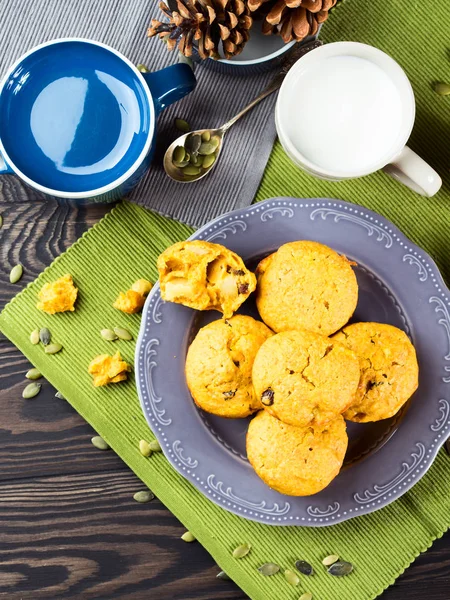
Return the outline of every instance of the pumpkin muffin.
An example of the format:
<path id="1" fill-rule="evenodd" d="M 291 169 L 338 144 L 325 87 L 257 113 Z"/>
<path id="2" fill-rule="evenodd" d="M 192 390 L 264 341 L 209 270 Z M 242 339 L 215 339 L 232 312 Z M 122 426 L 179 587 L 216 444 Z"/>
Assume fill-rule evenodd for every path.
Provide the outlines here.
<path id="1" fill-rule="evenodd" d="M 391 325 L 368 322 L 351 324 L 331 338 L 345 345 L 359 356 L 360 364 L 360 381 L 354 401 L 344 414 L 345 419 L 361 423 L 381 420 L 394 416 L 412 395 L 418 387 L 418 365 L 415 350 L 407 335 L 399 329 Z"/>
<path id="2" fill-rule="evenodd" d="M 188 351 L 185 368 L 188 387 L 196 404 L 205 411 L 224 417 L 233 418 L 245 417 L 262 408 L 254 392 L 251 376 L 254 358 L 262 343 L 273 334 L 263 323 L 247 316 L 237 315 L 227 320 L 217 320 L 202 328 L 197 334 Z"/>
<path id="3" fill-rule="evenodd" d="M 256 301 L 259 312 L 264 322 L 276 332 L 298 329 L 307 329 L 327 336 L 335 332 L 348 322 L 356 307 L 358 298 L 358 290 L 357 281 L 349 260 L 323 244 L 310 241 L 298 241 L 283 245 L 278 250 L 261 261 L 256 271 L 258 281 Z"/>
<path id="4" fill-rule="evenodd" d="M 225 318 L 230 318 L 233 314 L 255 289 L 256 285 L 255 275 L 246 268 L 242 260 L 238 255 L 221 245 L 199 240 L 176 243 L 164 251 L 159 257 L 157 263 L 161 289 L 161 295 L 164 300 L 179 303 L 198 310 L 217 310 L 223 313 Z"/>
<path id="5" fill-rule="evenodd" d="M 309 331 L 298 331 L 282 332 L 271 337 L 261 346 L 254 361 L 252 375 L 256 395 L 264 407 L 271 415 L 288 424 L 299 427 L 306 427 L 310 425 L 323 425 L 344 412 L 353 402 L 360 376 L 359 362 L 357 354 L 339 342 Z"/>
<path id="6" fill-rule="evenodd" d="M 348 443 L 345 420 L 340 416 L 325 426 L 312 426 L 301 428 L 286 424 L 273 417 L 265 411 L 260 411 L 250 423 L 246 440 L 248 459 L 259 477 L 271 488 L 281 493 L 294 496 L 307 496 L 320 492 L 337 476 L 342 466 Z"/>

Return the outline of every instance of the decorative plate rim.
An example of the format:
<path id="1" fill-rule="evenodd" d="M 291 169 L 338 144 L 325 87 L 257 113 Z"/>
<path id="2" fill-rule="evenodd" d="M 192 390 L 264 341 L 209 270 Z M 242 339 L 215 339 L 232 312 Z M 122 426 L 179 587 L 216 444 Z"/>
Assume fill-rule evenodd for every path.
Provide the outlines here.
<path id="1" fill-rule="evenodd" d="M 154 347 L 159 345 L 158 338 L 148 339 L 148 321 L 158 325 L 162 322 L 161 306 L 165 304 L 160 297 L 159 284 L 155 284 L 145 304 L 135 352 L 136 385 L 143 413 L 158 439 L 167 458 L 177 471 L 214 502 L 232 512 L 249 519 L 276 525 L 327 526 L 363 514 L 367 514 L 385 506 L 405 493 L 426 473 L 448 435 L 450 428 L 450 402 L 444 397 L 436 398 L 437 415 L 427 426 L 432 432 L 430 440 L 416 440 L 402 461 L 397 474 L 386 483 L 372 485 L 353 493 L 353 507 L 342 510 L 340 503 L 336 501 L 324 505 L 315 505 L 313 495 L 303 515 L 288 516 L 296 499 L 278 494 L 279 501 L 269 504 L 264 500 L 254 502 L 238 497 L 233 491 L 232 485 L 219 479 L 212 472 L 205 477 L 196 473 L 199 466 L 198 457 L 187 457 L 180 439 L 172 440 L 161 428 L 170 426 L 173 420 L 166 415 L 162 399 L 154 390 L 151 374 L 157 363 L 153 360 L 157 353 Z M 435 306 L 434 313 L 438 316 L 437 325 L 444 328 L 448 346 L 444 359 L 448 364 L 444 364 L 442 382 L 446 384 L 450 382 L 450 291 L 445 284 L 437 266 L 431 257 L 417 245 L 412 242 L 390 221 L 370 210 L 358 205 L 339 200 L 326 198 L 306 199 L 280 197 L 266 200 L 244 209 L 237 209 L 213 220 L 196 231 L 189 239 L 204 239 L 221 243 L 230 235 L 245 232 L 247 228 L 246 219 L 258 214 L 262 223 L 278 218 L 292 218 L 295 213 L 294 209 L 311 209 L 308 216 L 312 220 L 333 218 L 335 223 L 344 220 L 356 224 L 365 229 L 369 238 L 388 249 L 398 244 L 404 252 L 402 261 L 413 267 L 419 282 L 433 285 L 435 292 L 427 301 Z M 242 456 L 232 449 L 235 455 Z"/>

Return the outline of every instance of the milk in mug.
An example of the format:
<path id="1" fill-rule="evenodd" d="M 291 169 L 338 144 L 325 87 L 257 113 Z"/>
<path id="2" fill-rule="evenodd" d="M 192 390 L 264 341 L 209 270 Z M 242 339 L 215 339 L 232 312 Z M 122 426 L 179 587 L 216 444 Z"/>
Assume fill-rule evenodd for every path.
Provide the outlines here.
<path id="1" fill-rule="evenodd" d="M 289 135 L 294 145 L 302 155 L 316 165 L 328 170 L 345 172 L 350 174 L 362 170 L 368 170 L 379 162 L 380 158 L 396 144 L 400 133 L 402 101 L 395 85 L 389 76 L 377 65 L 362 58 L 351 56 L 337 56 L 325 59 L 319 68 L 311 67 L 296 79 L 287 105 L 291 123 Z"/>

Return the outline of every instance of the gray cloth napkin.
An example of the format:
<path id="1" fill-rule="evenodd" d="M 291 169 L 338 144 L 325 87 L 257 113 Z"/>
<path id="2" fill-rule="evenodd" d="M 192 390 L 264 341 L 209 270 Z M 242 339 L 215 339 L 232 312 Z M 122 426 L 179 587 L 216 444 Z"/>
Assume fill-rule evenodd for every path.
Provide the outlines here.
<path id="1" fill-rule="evenodd" d="M 194 226 L 198 226 L 227 211 L 249 205 L 254 198 L 275 138 L 273 111 L 276 94 L 268 98 L 236 124 L 227 134 L 223 152 L 214 173 L 197 183 L 183 184 L 174 182 L 165 175 L 162 166 L 162 155 L 172 140 L 180 134 L 173 126 L 176 116 L 187 120 L 192 128 L 217 127 L 229 119 L 257 95 L 272 77 L 273 73 L 258 75 L 238 76 L 219 73 L 201 63 L 195 70 L 198 83 L 195 91 L 161 114 L 159 118 L 155 157 L 150 169 L 138 186 L 130 195 L 129 199 L 161 213 Z M 148 2 L 141 0 L 0 0 L 0 74 L 2 78 L 8 67 L 23 53 L 37 44 L 60 37 L 83 37 L 103 42 L 115 48 L 136 64 L 144 63 L 153 71 L 177 62 L 177 51 L 169 52 L 159 39 L 148 39 L 145 32 L 153 16 L 160 14 L 156 0 Z"/>

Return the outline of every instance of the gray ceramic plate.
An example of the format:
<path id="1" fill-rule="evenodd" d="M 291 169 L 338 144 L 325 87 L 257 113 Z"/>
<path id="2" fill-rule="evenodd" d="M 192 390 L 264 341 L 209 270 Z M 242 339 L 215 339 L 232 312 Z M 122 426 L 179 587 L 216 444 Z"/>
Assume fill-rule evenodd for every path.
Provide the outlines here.
<path id="1" fill-rule="evenodd" d="M 431 258 L 411 242 L 393 225 L 375 213 L 345 202 L 323 199 L 277 198 L 224 215 L 197 231 L 192 238 L 219 242 L 240 254 L 251 268 L 263 257 L 284 243 L 300 239 L 310 239 L 325 243 L 358 263 L 356 270 L 360 293 L 354 320 L 371 320 L 389 323 L 405 330 L 412 339 L 417 350 L 420 368 L 420 388 L 397 417 L 371 424 L 348 424 L 349 444 L 345 466 L 337 478 L 324 490 L 315 496 L 299 498 L 284 496 L 270 489 L 259 479 L 246 459 L 245 446 L 247 420 L 228 420 L 203 413 L 194 406 L 185 383 L 184 362 L 189 343 L 200 327 L 220 315 L 211 311 L 202 313 L 161 300 L 159 286 L 155 286 L 145 306 L 136 352 L 136 380 L 143 411 L 169 460 L 175 468 L 206 496 L 225 509 L 249 519 L 271 524 L 318 526 L 328 525 L 377 510 L 393 501 L 414 485 L 428 469 L 450 430 L 450 294 Z M 256 314 L 249 299 L 243 311 Z"/>

